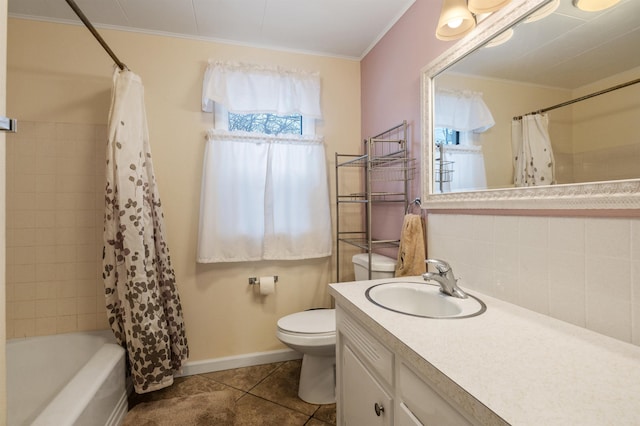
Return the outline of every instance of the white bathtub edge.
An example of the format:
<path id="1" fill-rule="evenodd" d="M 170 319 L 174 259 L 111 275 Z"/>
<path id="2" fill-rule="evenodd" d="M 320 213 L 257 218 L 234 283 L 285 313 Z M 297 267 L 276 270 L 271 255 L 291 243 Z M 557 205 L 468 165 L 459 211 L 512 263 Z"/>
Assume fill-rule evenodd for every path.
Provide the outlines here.
<path id="1" fill-rule="evenodd" d="M 81 416 L 83 411 L 94 396 L 99 386 L 118 363 L 122 362 L 124 349 L 116 344 L 105 344 L 91 359 L 85 366 L 81 368 L 71 381 L 51 402 L 38 416 L 31 426 L 45 426 L 54 424 L 58 426 L 71 426 Z M 89 387 L 85 386 L 86 382 L 92 385 Z M 124 373 L 122 379 L 124 383 Z"/>
<path id="2" fill-rule="evenodd" d="M 203 360 L 186 362 L 181 371 L 176 377 L 180 377 L 244 367 L 280 362 L 298 359 L 302 359 L 302 354 L 290 349 L 282 349 L 273 351 L 251 353 L 228 357 L 214 358 Z"/>

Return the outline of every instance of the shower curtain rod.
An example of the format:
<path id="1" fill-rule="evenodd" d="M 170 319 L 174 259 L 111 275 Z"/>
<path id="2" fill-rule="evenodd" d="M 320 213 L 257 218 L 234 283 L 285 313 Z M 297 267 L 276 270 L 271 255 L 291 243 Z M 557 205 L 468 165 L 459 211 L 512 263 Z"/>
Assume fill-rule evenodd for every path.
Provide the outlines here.
<path id="1" fill-rule="evenodd" d="M 122 70 L 128 69 L 126 65 L 118 59 L 118 58 L 108 45 L 100 35 L 95 28 L 77 5 L 74 0 L 66 0 L 67 3 L 84 24 L 114 61 L 118 67 Z"/>
<path id="2" fill-rule="evenodd" d="M 591 98 L 633 85 L 639 83 L 640 83 L 640 78 L 624 83 L 596 92 L 571 100 L 539 110 L 531 112 L 522 116 L 513 117 L 513 120 L 521 120 L 524 116 L 542 113 L 549 111 Z"/>

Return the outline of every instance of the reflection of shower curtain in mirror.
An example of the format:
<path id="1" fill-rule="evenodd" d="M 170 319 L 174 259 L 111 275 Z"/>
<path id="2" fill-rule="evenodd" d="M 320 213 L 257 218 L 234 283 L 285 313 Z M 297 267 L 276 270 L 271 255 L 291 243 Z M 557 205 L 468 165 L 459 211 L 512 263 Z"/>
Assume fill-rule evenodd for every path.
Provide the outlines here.
<path id="1" fill-rule="evenodd" d="M 555 183 L 555 165 L 548 128 L 548 114 L 531 114 L 523 117 L 519 120 L 512 120 L 512 140 L 514 175 L 514 186 L 528 186 L 549 185 Z"/>

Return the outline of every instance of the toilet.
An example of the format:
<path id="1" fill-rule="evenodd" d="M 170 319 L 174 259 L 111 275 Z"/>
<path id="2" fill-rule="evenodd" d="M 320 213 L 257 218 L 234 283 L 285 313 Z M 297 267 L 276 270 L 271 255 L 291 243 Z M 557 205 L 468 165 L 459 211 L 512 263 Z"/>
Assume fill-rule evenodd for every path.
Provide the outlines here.
<path id="1" fill-rule="evenodd" d="M 335 309 L 313 309 L 291 314 L 278 320 L 276 335 L 281 342 L 293 349 L 303 354 L 298 395 L 304 401 L 314 404 L 328 404 L 336 402 L 335 389 L 335 372 L 336 326 Z M 372 268 L 372 279 L 385 278 L 393 278 L 395 269 L 395 260 L 378 254 L 373 254 L 371 264 Z M 368 280 L 368 254 L 359 254 L 352 257 L 354 265 L 356 280 Z"/>
<path id="2" fill-rule="evenodd" d="M 371 279 L 393 278 L 395 273 L 396 260 L 376 253 L 371 253 Z M 354 265 L 355 279 L 356 281 L 369 280 L 369 256 L 366 252 L 352 256 L 352 261 Z"/>

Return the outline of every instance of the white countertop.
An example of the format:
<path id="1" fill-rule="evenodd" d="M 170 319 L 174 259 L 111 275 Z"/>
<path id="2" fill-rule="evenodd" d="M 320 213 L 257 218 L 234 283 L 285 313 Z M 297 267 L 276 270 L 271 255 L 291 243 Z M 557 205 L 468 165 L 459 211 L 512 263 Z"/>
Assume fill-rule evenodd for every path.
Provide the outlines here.
<path id="1" fill-rule="evenodd" d="M 375 336 L 397 353 L 414 362 L 425 376 L 433 375 L 433 367 L 510 425 L 558 425 L 640 425 L 640 347 L 611 338 L 525 309 L 473 291 L 469 292 L 486 303 L 488 311 L 476 317 L 461 319 L 434 319 L 414 317 L 393 312 L 377 306 L 366 299 L 365 290 L 372 285 L 389 281 L 422 281 L 421 277 L 330 284 L 330 293 L 339 305 L 368 326 Z"/>

